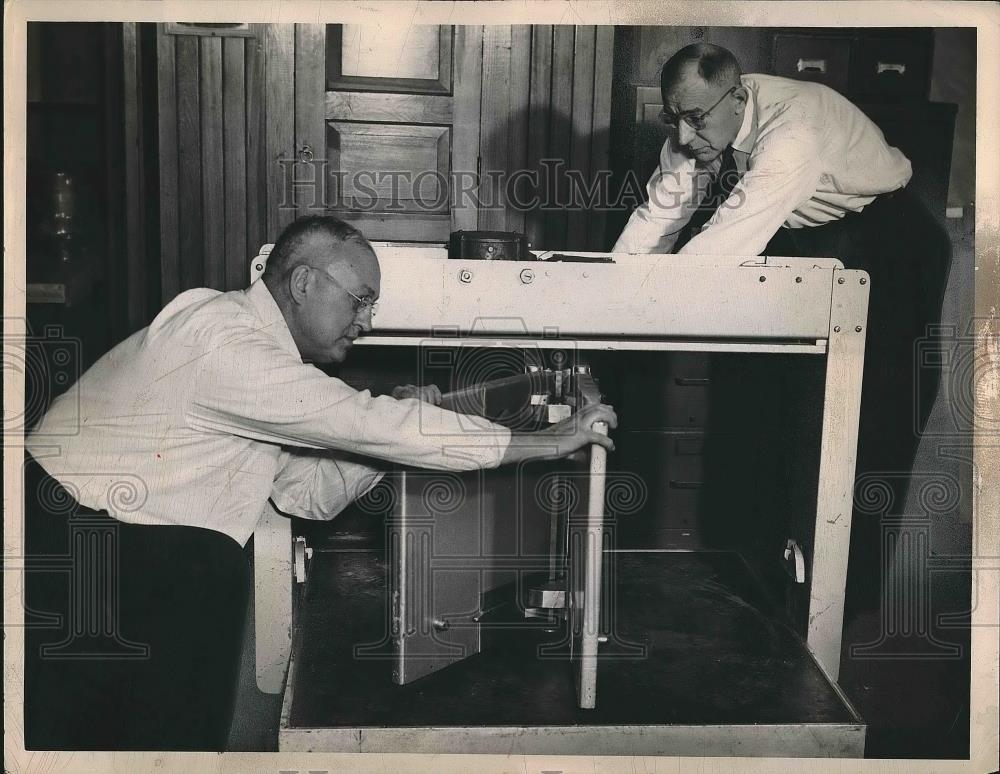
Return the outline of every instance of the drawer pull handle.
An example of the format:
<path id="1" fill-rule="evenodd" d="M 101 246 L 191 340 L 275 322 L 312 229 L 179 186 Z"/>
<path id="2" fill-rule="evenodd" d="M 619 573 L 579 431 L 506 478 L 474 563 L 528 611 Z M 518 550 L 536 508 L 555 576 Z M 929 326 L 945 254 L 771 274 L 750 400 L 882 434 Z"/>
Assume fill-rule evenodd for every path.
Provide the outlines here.
<path id="1" fill-rule="evenodd" d="M 877 62 L 877 74 L 881 74 L 885 72 L 894 72 L 900 75 L 904 75 L 906 71 L 906 65 L 899 63 L 891 63 Z"/>
<path id="2" fill-rule="evenodd" d="M 797 68 L 798 72 L 816 72 L 825 74 L 827 70 L 825 59 L 802 59 L 800 58 L 797 63 Z"/>
<path id="3" fill-rule="evenodd" d="M 689 481 L 669 480 L 669 488 L 674 489 L 700 489 L 702 486 L 702 482 L 696 481 Z"/>
<path id="4" fill-rule="evenodd" d="M 692 439 L 678 439 L 675 443 L 675 454 L 682 456 L 698 456 L 704 454 L 704 442 L 700 439 L 696 440 Z"/>
<path id="5" fill-rule="evenodd" d="M 706 386 L 710 385 L 710 378 L 688 377 L 675 377 L 675 384 L 679 386 Z"/>

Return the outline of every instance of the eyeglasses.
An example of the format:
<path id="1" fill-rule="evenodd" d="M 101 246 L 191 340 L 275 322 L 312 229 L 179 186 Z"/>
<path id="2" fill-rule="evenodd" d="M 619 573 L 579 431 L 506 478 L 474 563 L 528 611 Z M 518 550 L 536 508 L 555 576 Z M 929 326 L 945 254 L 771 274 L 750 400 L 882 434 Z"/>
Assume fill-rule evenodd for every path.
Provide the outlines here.
<path id="1" fill-rule="evenodd" d="M 354 301 L 353 308 L 356 316 L 370 311 L 372 318 L 376 315 L 378 307 L 378 301 L 370 297 L 360 297 L 350 291 L 342 285 L 333 277 L 325 271 L 316 267 L 311 267 L 331 282 L 337 287 L 349 295 Z"/>
<path id="2" fill-rule="evenodd" d="M 701 112 L 695 111 L 691 111 L 685 112 L 679 115 L 671 113 L 664 108 L 659 114 L 660 120 L 670 127 L 676 129 L 681 120 L 696 132 L 704 129 L 708 115 L 727 97 L 735 91 L 738 87 L 732 85 L 719 99 L 719 100 L 706 110 Z"/>

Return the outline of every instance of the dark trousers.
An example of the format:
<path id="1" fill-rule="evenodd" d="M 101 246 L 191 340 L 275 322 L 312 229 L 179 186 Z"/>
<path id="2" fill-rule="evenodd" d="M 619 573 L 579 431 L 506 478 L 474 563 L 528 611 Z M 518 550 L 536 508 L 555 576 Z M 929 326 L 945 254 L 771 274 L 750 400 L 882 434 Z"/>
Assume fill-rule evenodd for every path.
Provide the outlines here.
<path id="1" fill-rule="evenodd" d="M 25 737 L 27 749 L 122 750 L 223 750 L 231 721 L 251 571 L 242 548 L 230 538 L 212 530 L 190 527 L 129 525 L 81 506 L 30 457 L 25 467 Z"/>
<path id="2" fill-rule="evenodd" d="M 821 227 L 779 230 L 765 251 L 765 255 L 839 258 L 847 268 L 867 270 L 871 279 L 857 459 L 858 495 L 864 486 L 876 485 L 889 494 L 886 516 L 901 514 L 918 445 L 939 389 L 940 367 L 922 360 L 920 351 L 934 348 L 935 326 L 940 324 L 942 302 L 951 264 L 951 244 L 945 231 L 918 199 L 904 189 L 878 198 L 862 211 Z M 858 603 L 848 607 L 866 607 L 874 604 L 878 590 L 880 519 L 856 512 L 853 524 L 849 588 Z"/>
<path id="3" fill-rule="evenodd" d="M 946 233 L 918 199 L 905 190 L 881 196 L 862 211 L 821 227 L 779 230 L 764 252 L 769 255 L 839 258 L 847 268 L 866 270 L 871 278 L 859 438 L 858 472 L 906 473 L 911 470 L 919 438 L 939 390 L 940 368 L 923 367 L 916 356 L 922 345 L 934 341 L 933 326 L 940 324 L 941 308 L 951 262 L 951 245 Z"/>

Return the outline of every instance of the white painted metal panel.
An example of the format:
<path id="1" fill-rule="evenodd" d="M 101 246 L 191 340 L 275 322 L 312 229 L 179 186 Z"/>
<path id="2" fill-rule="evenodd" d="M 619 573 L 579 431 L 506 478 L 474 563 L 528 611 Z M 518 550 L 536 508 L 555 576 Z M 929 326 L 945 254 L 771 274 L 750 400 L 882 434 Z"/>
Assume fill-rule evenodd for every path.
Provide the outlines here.
<path id="1" fill-rule="evenodd" d="M 816 339 L 828 336 L 832 270 L 767 266 L 677 265 L 670 263 L 603 264 L 448 260 L 383 255 L 380 311 L 374 321 L 375 333 L 397 333 L 473 335 L 538 335 L 551 338 L 585 336 L 771 339 Z"/>
<path id="2" fill-rule="evenodd" d="M 268 502 L 265 506 L 254 533 L 254 584 L 256 672 L 257 684 L 262 693 L 281 694 L 291 651 L 292 605 L 292 548 L 290 520 L 282 515 Z"/>

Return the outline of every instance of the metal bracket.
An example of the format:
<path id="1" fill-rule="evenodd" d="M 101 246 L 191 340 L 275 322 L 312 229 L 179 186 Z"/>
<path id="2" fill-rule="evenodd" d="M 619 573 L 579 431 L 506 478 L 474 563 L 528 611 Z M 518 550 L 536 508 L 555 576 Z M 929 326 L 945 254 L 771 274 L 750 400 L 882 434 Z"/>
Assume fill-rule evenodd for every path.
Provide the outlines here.
<path id="1" fill-rule="evenodd" d="M 296 582 L 300 584 L 305 582 L 307 578 L 307 566 L 313 555 L 313 549 L 307 546 L 305 537 L 301 536 L 296 536 L 293 546 L 294 573 Z"/>

